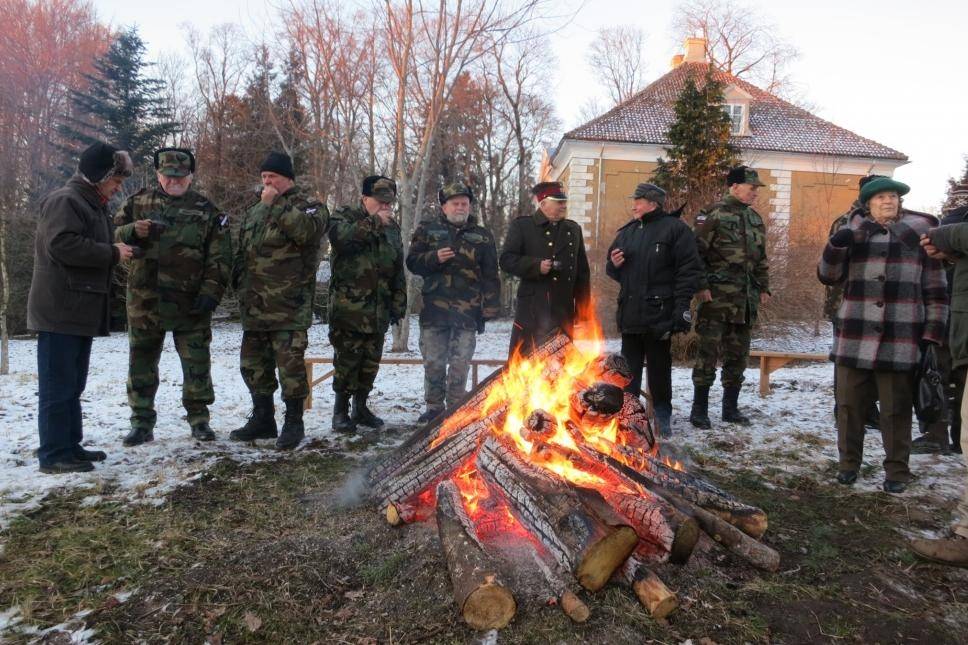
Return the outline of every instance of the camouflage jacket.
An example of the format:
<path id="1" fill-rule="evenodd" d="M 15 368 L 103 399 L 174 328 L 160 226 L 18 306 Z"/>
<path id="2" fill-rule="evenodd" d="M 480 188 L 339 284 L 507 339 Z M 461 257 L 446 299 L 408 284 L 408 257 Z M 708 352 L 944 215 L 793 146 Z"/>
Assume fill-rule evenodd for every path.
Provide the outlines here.
<path id="1" fill-rule="evenodd" d="M 710 289 L 713 301 L 700 304 L 699 315 L 704 318 L 722 320 L 738 324 L 752 324 L 756 321 L 760 293 L 769 293 L 768 263 L 766 253 L 766 234 L 763 220 L 756 211 L 729 194 L 697 214 L 695 223 L 698 252 L 704 264 L 704 270 L 700 276 L 698 290 Z"/>
<path id="2" fill-rule="evenodd" d="M 331 270 L 329 314 L 331 327 L 369 334 L 385 333 L 389 325 L 403 318 L 406 312 L 407 301 L 402 242 L 400 227 L 394 222 L 384 227 L 379 217 L 367 214 L 361 205 L 342 207 L 334 212 L 329 237 L 331 244 Z"/>
<path id="3" fill-rule="evenodd" d="M 413 273 L 423 277 L 420 325 L 425 326 L 447 326 L 484 331 L 484 321 L 498 316 L 500 311 L 500 281 L 498 275 L 497 254 L 494 238 L 488 230 L 478 225 L 472 215 L 463 225 L 451 224 L 442 213 L 433 219 L 421 222 L 414 233 L 406 260 L 407 268 Z M 443 263 L 438 262 L 437 251 L 448 246 L 456 253 L 455 257 Z"/>
<path id="4" fill-rule="evenodd" d="M 260 201 L 247 209 L 241 225 L 232 281 L 238 294 L 242 325 L 245 331 L 306 330 L 312 323 L 312 308 L 321 241 L 328 224 L 329 216 L 326 206 L 305 195 L 295 186 L 267 206 Z"/>
<path id="5" fill-rule="evenodd" d="M 203 295 L 219 301 L 229 281 L 232 250 L 227 216 L 220 213 L 217 207 L 203 195 L 191 190 L 179 197 L 170 196 L 159 188 L 151 189 L 146 188 L 126 200 L 114 219 L 116 240 L 144 249 L 144 257 L 131 260 L 127 283 L 127 310 L 129 326 L 135 328 L 161 328 L 167 330 L 191 330 L 210 326 L 211 313 L 192 313 L 196 297 Z M 136 237 L 134 221 L 151 220 L 165 225 L 159 236 L 143 239 Z"/>
<path id="6" fill-rule="evenodd" d="M 825 285 L 825 294 L 823 310 L 823 315 L 829 320 L 833 321 L 843 297 L 844 291 L 844 282 L 831 285 Z M 828 234 L 828 238 L 834 234 L 838 230 L 848 224 L 850 213 L 862 206 L 858 200 L 855 201 L 847 212 L 840 215 L 832 222 Z"/>

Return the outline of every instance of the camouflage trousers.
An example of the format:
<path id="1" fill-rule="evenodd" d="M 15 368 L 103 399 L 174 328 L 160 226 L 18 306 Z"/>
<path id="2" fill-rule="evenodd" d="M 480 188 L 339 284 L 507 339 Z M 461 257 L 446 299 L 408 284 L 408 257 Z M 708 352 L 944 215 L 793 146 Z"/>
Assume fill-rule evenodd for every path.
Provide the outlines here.
<path id="1" fill-rule="evenodd" d="M 355 393 L 366 394 L 371 391 L 379 368 L 384 346 L 384 333 L 372 334 L 360 333 L 347 330 L 330 328 L 329 338 L 334 350 L 334 369 L 333 390 L 338 393 Z"/>
<path id="2" fill-rule="evenodd" d="M 131 428 L 154 429 L 157 417 L 153 402 L 159 385 L 158 366 L 164 343 L 166 331 L 158 328 L 141 328 L 129 327 L 129 371 L 127 385 L 128 402 L 131 409 Z M 208 405 L 214 402 L 210 357 L 211 329 L 207 327 L 202 329 L 172 332 L 175 346 L 181 362 L 183 377 L 182 399 L 190 425 L 209 421 Z"/>
<path id="3" fill-rule="evenodd" d="M 696 324 L 696 329 L 699 339 L 697 355 L 692 377 L 695 387 L 710 387 L 715 381 L 717 363 L 722 358 L 721 380 L 723 387 L 740 387 L 744 380 L 744 374 L 749 356 L 751 336 L 751 326 L 747 324 L 737 324 L 725 321 L 704 318 L 700 317 Z"/>
<path id="4" fill-rule="evenodd" d="M 304 358 L 308 343 L 308 335 L 306 330 L 285 330 L 283 331 L 244 331 L 240 353 L 240 370 L 244 381 L 251 394 L 273 395 L 279 385 L 281 385 L 283 399 L 304 399 L 308 396 L 309 390 Z M 278 368 L 278 383 L 275 377 Z"/>
<path id="5" fill-rule="evenodd" d="M 445 326 L 422 326 L 420 330 L 419 345 L 421 354 L 424 360 L 425 375 L 424 386 L 427 409 L 441 409 L 445 407 L 445 396 L 447 406 L 452 406 L 466 394 L 466 383 L 470 364 L 476 345 L 476 330 Z"/>

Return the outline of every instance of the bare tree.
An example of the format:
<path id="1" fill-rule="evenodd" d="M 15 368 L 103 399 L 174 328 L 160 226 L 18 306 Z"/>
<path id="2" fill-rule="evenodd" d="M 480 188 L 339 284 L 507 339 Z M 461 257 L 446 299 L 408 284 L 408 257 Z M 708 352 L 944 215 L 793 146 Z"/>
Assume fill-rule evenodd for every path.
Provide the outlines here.
<path id="1" fill-rule="evenodd" d="M 600 29 L 587 54 L 588 63 L 606 90 L 613 104 L 617 104 L 626 100 L 642 88 L 644 66 L 643 61 L 643 51 L 644 35 L 641 29 L 627 24 Z"/>
<path id="2" fill-rule="evenodd" d="M 743 0 L 687 0 L 678 7 L 674 21 L 675 30 L 681 39 L 698 35 L 706 40 L 706 56 L 714 66 L 735 76 L 753 82 L 769 92 L 782 96 L 788 96 L 795 90 L 787 73 L 788 65 L 799 56 L 798 51 L 791 45 L 777 38 L 775 25 L 762 17 L 762 10 L 748 4 Z"/>

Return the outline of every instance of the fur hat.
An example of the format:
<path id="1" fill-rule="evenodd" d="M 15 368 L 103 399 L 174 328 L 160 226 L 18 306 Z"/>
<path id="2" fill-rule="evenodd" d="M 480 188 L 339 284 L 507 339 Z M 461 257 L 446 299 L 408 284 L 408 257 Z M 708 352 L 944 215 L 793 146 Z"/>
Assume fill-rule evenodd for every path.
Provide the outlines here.
<path id="1" fill-rule="evenodd" d="M 109 144 L 100 141 L 96 141 L 85 149 L 80 155 L 78 170 L 85 179 L 94 185 L 115 176 L 130 177 L 133 171 L 133 163 L 128 153 L 117 149 Z"/>

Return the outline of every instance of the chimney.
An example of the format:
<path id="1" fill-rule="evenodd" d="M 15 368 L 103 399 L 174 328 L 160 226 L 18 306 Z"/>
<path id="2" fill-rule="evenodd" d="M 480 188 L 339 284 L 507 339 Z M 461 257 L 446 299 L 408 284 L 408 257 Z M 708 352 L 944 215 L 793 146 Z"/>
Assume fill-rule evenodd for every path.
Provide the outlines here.
<path id="1" fill-rule="evenodd" d="M 674 69 L 681 65 L 684 57 L 683 54 L 677 54 L 672 57 L 670 67 Z"/>
<path id="2" fill-rule="evenodd" d="M 685 46 L 685 53 L 683 62 L 690 63 L 707 63 L 705 48 L 706 50 L 706 39 L 699 37 L 691 37 L 686 39 Z"/>

